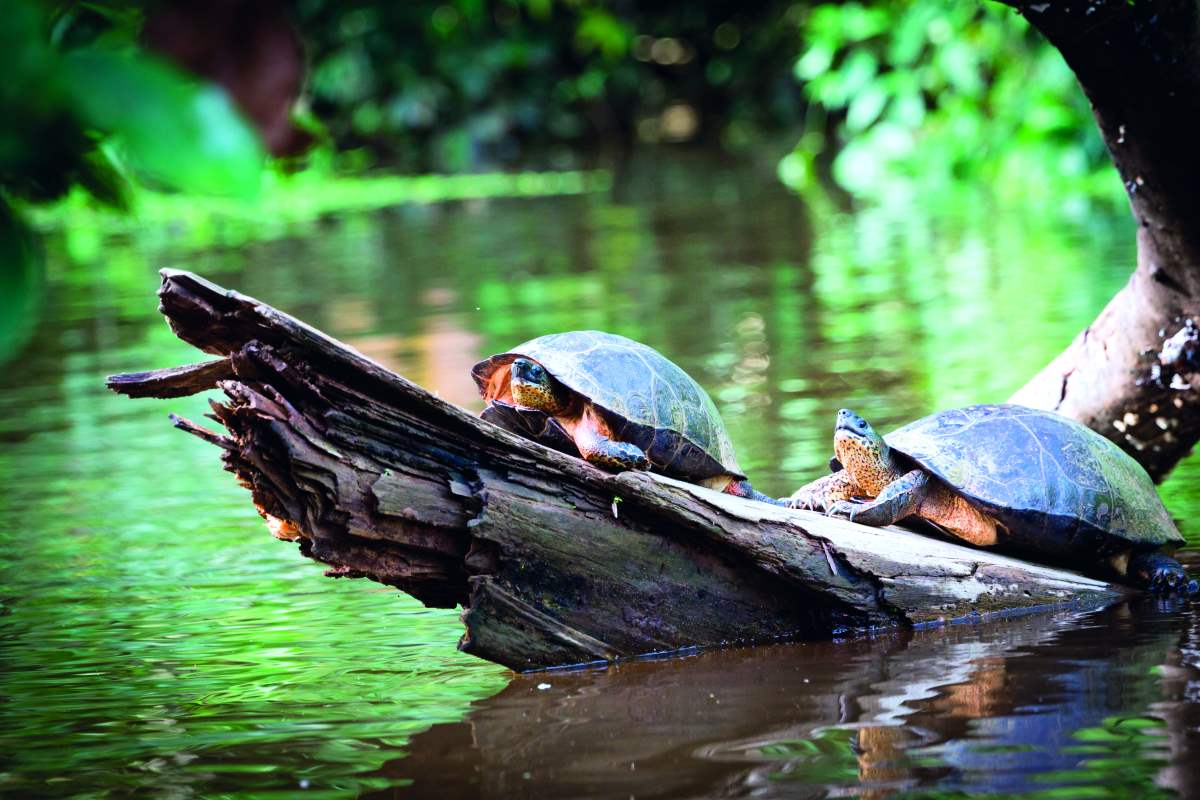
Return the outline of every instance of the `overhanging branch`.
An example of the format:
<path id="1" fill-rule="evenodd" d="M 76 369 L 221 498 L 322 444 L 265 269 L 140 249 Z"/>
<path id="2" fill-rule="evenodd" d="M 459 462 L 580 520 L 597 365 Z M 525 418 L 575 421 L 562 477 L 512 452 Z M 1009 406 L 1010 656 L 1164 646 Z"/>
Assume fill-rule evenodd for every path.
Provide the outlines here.
<path id="1" fill-rule="evenodd" d="M 1138 263 L 1130 281 L 1068 349 L 1012 397 L 1012 402 L 1058 411 L 1106 435 L 1137 459 L 1156 480 L 1161 480 L 1200 438 L 1200 341 L 1195 328 L 1200 319 L 1200 61 L 1200 6 L 1193 0 L 1051 0 L 1047 2 L 1009 2 L 1061 52 L 1091 102 L 1099 128 L 1128 195 L 1136 228 Z"/>

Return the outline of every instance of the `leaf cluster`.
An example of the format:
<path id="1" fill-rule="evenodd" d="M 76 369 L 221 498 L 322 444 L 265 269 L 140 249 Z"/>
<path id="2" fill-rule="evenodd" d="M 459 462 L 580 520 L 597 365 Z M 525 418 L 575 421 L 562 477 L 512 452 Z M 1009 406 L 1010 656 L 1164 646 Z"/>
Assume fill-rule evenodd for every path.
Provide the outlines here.
<path id="1" fill-rule="evenodd" d="M 41 203 L 59 198 L 77 183 L 103 203 L 122 205 L 131 176 L 165 188 L 194 192 L 251 195 L 257 188 L 263 153 L 254 134 L 219 89 L 196 80 L 136 47 L 135 34 L 141 17 L 137 7 L 76 3 L 59 10 L 53 17 L 44 16 L 41 5 L 30 0 L 11 0 L 0 20 L 0 69 L 6 77 L 0 84 L 0 112 L 8 123 L 0 128 L 0 188 L 8 198 Z"/>
<path id="2" fill-rule="evenodd" d="M 795 63 L 795 73 L 811 106 L 806 129 L 795 151 L 783 165 L 782 174 L 792 185 L 802 185 L 813 177 L 813 163 L 821 154 L 837 153 L 832 169 L 839 183 L 858 195 L 877 194 L 893 177 L 916 178 L 926 185 L 946 185 L 963 180 L 992 182 L 1000 190 L 1025 191 L 1039 183 L 1060 190 L 1073 184 L 1086 188 L 1105 163 L 1105 154 L 1086 102 L 1063 58 L 1011 9 L 990 3 L 940 3 L 927 0 L 895 0 L 881 4 L 824 3 L 814 6 L 802 25 L 806 47 Z"/>
<path id="3" fill-rule="evenodd" d="M 749 4 L 723 0 L 702 4 L 615 3 L 604 0 L 419 0 L 403 3 L 382 3 L 369 0 L 308 0 L 297 5 L 297 23 L 309 50 L 311 111 L 326 124 L 341 149 L 361 148 L 404 168 L 454 170 L 540 159 L 556 165 L 573 161 L 577 152 L 596 146 L 634 140 L 679 140 L 733 143 L 747 140 L 749 129 L 785 129 L 798 123 L 804 104 L 789 69 L 801 44 L 795 4 L 773 0 Z"/>

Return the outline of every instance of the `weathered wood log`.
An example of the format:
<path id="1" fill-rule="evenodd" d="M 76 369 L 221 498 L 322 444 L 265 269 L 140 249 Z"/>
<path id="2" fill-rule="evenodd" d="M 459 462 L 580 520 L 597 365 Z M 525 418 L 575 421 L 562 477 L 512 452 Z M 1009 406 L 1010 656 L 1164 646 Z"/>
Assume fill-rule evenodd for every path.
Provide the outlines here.
<path id="1" fill-rule="evenodd" d="M 184 272 L 166 270 L 159 294 L 162 311 L 179 337 L 220 359 L 193 366 L 112 377 L 109 387 L 132 396 L 175 396 L 218 387 L 226 400 L 210 404 L 224 434 L 175 417 L 176 425 L 221 447 L 225 466 L 241 480 L 278 538 L 299 541 L 302 554 L 330 565 L 331 576 L 366 577 L 401 589 L 432 607 L 464 607 L 461 649 L 518 670 L 611 659 L 683 648 L 794 637 L 817 637 L 884 626 L 931 623 L 1075 604 L 1104 604 L 1125 590 L 1093 579 L 894 529 L 876 529 L 742 499 L 642 471 L 612 474 L 504 430 L 439 399 L 326 335 L 266 305 Z"/>
<path id="2" fill-rule="evenodd" d="M 1200 228 L 1200 35 L 1200 6 L 1192 0 L 1140 0 L 1136 3 L 1096 0 L 1003 0 L 1020 11 L 1061 52 L 1091 102 L 1099 128 L 1128 195 L 1137 233 L 1137 266 L 1128 283 L 1071 345 L 1013 397 L 1011 401 L 1050 410 L 1074 418 L 1107 436 L 1135 457 L 1157 482 L 1200 440 Z"/>

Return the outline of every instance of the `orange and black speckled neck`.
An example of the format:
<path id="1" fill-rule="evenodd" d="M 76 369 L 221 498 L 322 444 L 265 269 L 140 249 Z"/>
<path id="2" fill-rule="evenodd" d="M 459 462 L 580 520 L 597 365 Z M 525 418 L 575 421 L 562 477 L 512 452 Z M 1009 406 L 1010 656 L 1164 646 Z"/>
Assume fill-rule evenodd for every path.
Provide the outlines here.
<path id="1" fill-rule="evenodd" d="M 511 377 L 510 389 L 513 401 L 519 406 L 544 412 L 552 416 L 564 413 L 571 404 L 573 392 L 557 381 L 539 364 L 529 359 L 518 358 L 510 365 Z"/>
<path id="2" fill-rule="evenodd" d="M 847 409 L 842 409 L 838 415 L 834 438 L 834 448 L 838 459 L 853 478 L 858 487 L 869 496 L 875 497 L 889 484 L 901 477 L 902 471 L 885 442 L 862 417 Z"/>

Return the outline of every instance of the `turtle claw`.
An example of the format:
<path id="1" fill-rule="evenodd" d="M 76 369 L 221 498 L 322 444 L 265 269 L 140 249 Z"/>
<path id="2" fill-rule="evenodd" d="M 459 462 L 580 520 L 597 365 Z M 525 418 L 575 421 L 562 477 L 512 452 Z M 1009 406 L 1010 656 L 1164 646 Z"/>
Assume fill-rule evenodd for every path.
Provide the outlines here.
<path id="1" fill-rule="evenodd" d="M 788 508 L 813 511 L 819 512 L 824 510 L 824 506 L 813 493 L 806 491 L 802 488 L 795 493 L 784 502 Z"/>
<path id="2" fill-rule="evenodd" d="M 856 512 L 860 505 L 849 501 L 842 500 L 834 503 L 826 510 L 825 515 L 829 517 L 835 516 L 853 521 Z"/>
<path id="3" fill-rule="evenodd" d="M 1149 585 L 1150 591 L 1160 593 L 1177 593 L 1190 594 L 1200 591 L 1200 586 L 1195 579 L 1189 579 L 1188 575 L 1181 568 L 1164 566 L 1154 570 Z"/>
<path id="4" fill-rule="evenodd" d="M 1200 585 L 1189 576 L 1183 565 L 1173 558 L 1163 552 L 1153 552 L 1133 556 L 1128 568 L 1128 575 L 1150 592 L 1165 594 L 1169 593 L 1190 594 L 1200 589 Z"/>

